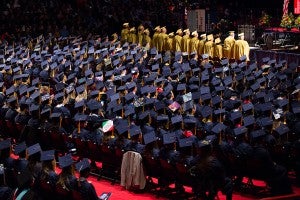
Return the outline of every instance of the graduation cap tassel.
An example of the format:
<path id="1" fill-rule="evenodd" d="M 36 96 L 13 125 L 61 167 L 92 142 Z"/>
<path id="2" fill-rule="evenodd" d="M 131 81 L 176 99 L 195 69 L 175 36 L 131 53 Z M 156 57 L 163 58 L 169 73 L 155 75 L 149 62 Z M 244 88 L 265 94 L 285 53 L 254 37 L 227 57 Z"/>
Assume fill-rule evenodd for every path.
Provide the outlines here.
<path id="1" fill-rule="evenodd" d="M 81 131 L 80 128 L 80 121 L 78 121 L 78 133 L 79 135 Z"/>
<path id="2" fill-rule="evenodd" d="M 114 138 L 115 137 L 114 133 L 114 129 L 112 129 L 111 136 L 111 138 Z"/>
<path id="3" fill-rule="evenodd" d="M 142 137 L 143 139 L 142 134 L 143 133 L 140 133 L 139 136 L 139 142 L 142 143 Z"/>
<path id="4" fill-rule="evenodd" d="M 59 120 L 59 128 L 61 128 L 62 124 L 62 117 L 60 117 Z"/>

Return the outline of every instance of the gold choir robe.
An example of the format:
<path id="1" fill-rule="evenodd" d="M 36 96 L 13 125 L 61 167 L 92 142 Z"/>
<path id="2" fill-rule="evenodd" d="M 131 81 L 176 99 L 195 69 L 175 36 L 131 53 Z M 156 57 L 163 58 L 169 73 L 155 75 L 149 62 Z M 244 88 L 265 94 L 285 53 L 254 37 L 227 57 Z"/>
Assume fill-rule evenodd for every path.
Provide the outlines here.
<path id="1" fill-rule="evenodd" d="M 144 34 L 143 32 L 138 32 L 137 36 L 137 40 L 138 44 L 142 46 Z"/>
<path id="2" fill-rule="evenodd" d="M 158 37 L 160 33 L 159 32 L 155 32 L 153 35 L 152 40 L 152 46 L 150 47 L 154 47 L 158 48 Z"/>
<path id="3" fill-rule="evenodd" d="M 234 54 L 233 55 L 233 50 L 235 41 L 234 37 L 230 36 L 228 36 L 224 41 L 223 53 L 224 57 L 228 58 L 229 59 L 233 58 Z"/>
<path id="4" fill-rule="evenodd" d="M 170 37 L 172 38 L 168 37 L 166 41 L 165 50 L 166 51 L 170 51 L 174 52 L 175 50 L 173 45 L 174 43 L 174 39 L 175 41 L 174 37 Z"/>
<path id="5" fill-rule="evenodd" d="M 143 48 L 144 46 L 148 51 L 150 49 L 151 43 L 151 37 L 148 35 L 144 34 L 142 44 Z"/>
<path id="6" fill-rule="evenodd" d="M 124 45 L 125 41 L 126 43 L 128 39 L 129 32 L 128 28 L 125 28 L 121 30 L 121 41 Z"/>
<path id="7" fill-rule="evenodd" d="M 189 52 L 191 53 L 192 52 L 196 52 L 197 54 L 198 49 L 199 39 L 197 37 L 193 37 L 190 41 L 190 46 L 189 44 L 190 49 Z"/>
<path id="8" fill-rule="evenodd" d="M 181 51 L 182 37 L 183 36 L 178 35 L 177 34 L 174 38 L 173 48 L 175 49 L 175 53 L 177 51 Z"/>
<path id="9" fill-rule="evenodd" d="M 249 61 L 249 56 L 250 48 L 248 42 L 244 40 L 236 40 L 235 43 L 233 50 L 234 57 L 237 61 L 238 60 L 243 56 L 246 55 L 247 59 L 245 60 Z"/>
<path id="10" fill-rule="evenodd" d="M 137 35 L 134 33 L 129 33 L 128 37 L 128 41 L 130 44 L 134 44 L 137 43 Z"/>
<path id="11" fill-rule="evenodd" d="M 215 42 L 214 44 L 214 57 L 218 57 L 220 60 L 223 56 L 223 48 L 221 44 L 221 43 L 216 44 Z"/>
<path id="12" fill-rule="evenodd" d="M 211 57 L 215 56 L 214 55 L 214 45 L 213 41 L 207 41 L 204 46 L 204 54 L 207 54 Z"/>
<path id="13" fill-rule="evenodd" d="M 198 51 L 197 49 L 198 56 L 202 56 L 200 55 L 204 54 L 204 47 L 206 39 L 203 39 L 199 41 L 198 46 Z"/>
<path id="14" fill-rule="evenodd" d="M 165 33 L 160 33 L 158 36 L 157 41 L 158 39 L 158 44 L 157 48 L 158 52 L 166 51 L 165 50 L 165 44 L 166 40 L 168 37 L 169 36 Z"/>
<path id="15" fill-rule="evenodd" d="M 183 52 L 188 52 L 189 54 L 189 44 L 190 40 L 189 35 L 185 35 L 182 37 L 182 41 L 181 50 Z"/>

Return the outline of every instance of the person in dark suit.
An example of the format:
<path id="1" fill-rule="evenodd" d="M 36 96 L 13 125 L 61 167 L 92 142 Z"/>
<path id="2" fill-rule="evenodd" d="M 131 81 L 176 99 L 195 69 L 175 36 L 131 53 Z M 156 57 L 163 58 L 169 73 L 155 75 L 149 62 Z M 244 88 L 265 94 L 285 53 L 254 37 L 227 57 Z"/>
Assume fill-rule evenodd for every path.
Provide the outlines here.
<path id="1" fill-rule="evenodd" d="M 90 164 L 87 158 L 85 158 L 76 164 L 76 168 L 79 173 L 79 177 L 77 181 L 77 186 L 75 190 L 77 190 L 81 195 L 84 199 L 89 200 L 98 200 L 99 198 L 94 187 L 87 179 L 89 175 L 90 171 Z"/>

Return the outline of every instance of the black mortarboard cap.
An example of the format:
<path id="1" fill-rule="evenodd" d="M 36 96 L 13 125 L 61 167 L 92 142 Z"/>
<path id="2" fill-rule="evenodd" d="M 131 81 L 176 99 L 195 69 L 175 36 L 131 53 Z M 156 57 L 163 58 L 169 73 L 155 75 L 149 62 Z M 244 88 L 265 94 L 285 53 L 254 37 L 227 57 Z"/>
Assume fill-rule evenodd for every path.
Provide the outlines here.
<path id="1" fill-rule="evenodd" d="M 76 87 L 76 90 L 77 94 L 80 94 L 85 90 L 84 85 L 79 85 L 81 86 Z"/>
<path id="2" fill-rule="evenodd" d="M 135 114 L 135 110 L 134 107 L 130 106 L 128 107 L 127 107 L 124 114 L 125 114 L 125 117 L 128 117 L 130 115 Z"/>
<path id="3" fill-rule="evenodd" d="M 167 122 L 169 119 L 168 115 L 158 115 L 156 118 L 157 121 L 160 122 Z"/>
<path id="4" fill-rule="evenodd" d="M 259 89 L 260 88 L 260 84 L 257 82 L 254 83 L 254 84 L 250 86 L 253 91 L 255 91 Z"/>
<path id="5" fill-rule="evenodd" d="M 262 57 L 262 62 L 265 63 L 269 62 L 270 60 L 270 58 L 268 57 L 264 57 L 263 59 Z"/>
<path id="6" fill-rule="evenodd" d="M 20 143 L 15 146 L 14 152 L 17 156 L 18 155 L 22 152 L 26 150 L 27 147 L 25 141 L 21 143 Z"/>
<path id="7" fill-rule="evenodd" d="M 63 168 L 70 166 L 74 163 L 73 162 L 71 154 L 66 154 L 68 155 L 62 156 L 58 158 L 60 167 Z"/>
<path id="8" fill-rule="evenodd" d="M 186 84 L 185 84 L 181 83 L 183 84 L 178 84 L 177 87 L 177 91 L 182 91 L 186 89 Z"/>
<path id="9" fill-rule="evenodd" d="M 50 118 L 58 118 L 63 114 L 60 112 L 53 112 L 50 116 Z"/>
<path id="10" fill-rule="evenodd" d="M 17 100 L 18 99 L 14 96 L 12 96 L 8 98 L 7 101 L 9 103 L 11 103 Z"/>
<path id="11" fill-rule="evenodd" d="M 41 152 L 41 147 L 39 143 L 37 143 L 27 148 L 28 157 L 29 156 L 33 155 L 39 152 Z"/>
<path id="12" fill-rule="evenodd" d="M 118 121 L 118 122 L 115 126 L 115 127 L 117 131 L 119 135 L 120 133 L 120 135 L 128 131 L 128 125 L 127 120 L 122 120 Z"/>
<path id="13" fill-rule="evenodd" d="M 289 100 L 284 98 L 285 99 L 281 99 L 277 100 L 277 105 L 282 108 L 283 107 L 289 104 Z"/>
<path id="14" fill-rule="evenodd" d="M 221 108 L 214 110 L 214 114 L 216 115 L 220 115 L 225 113 L 227 111 L 224 109 L 219 109 Z"/>
<path id="15" fill-rule="evenodd" d="M 131 92 L 125 95 L 125 100 L 128 101 L 132 100 L 135 96 L 135 94 Z"/>
<path id="16" fill-rule="evenodd" d="M 227 86 L 231 84 L 232 82 L 232 77 L 231 76 L 227 76 L 226 78 L 225 76 L 224 83 L 226 86 Z"/>
<path id="17" fill-rule="evenodd" d="M 290 131 L 289 127 L 283 124 L 280 125 L 280 126 L 275 129 L 275 132 L 279 135 L 281 136 L 289 132 Z"/>
<path id="18" fill-rule="evenodd" d="M 242 124 L 247 127 L 255 123 L 255 119 L 254 116 L 250 115 L 243 118 L 244 123 Z"/>
<path id="19" fill-rule="evenodd" d="M 248 129 L 246 127 L 242 126 L 240 127 L 238 127 L 233 130 L 235 136 L 239 136 L 239 135 L 247 133 Z"/>
<path id="20" fill-rule="evenodd" d="M 10 95 L 16 91 L 14 90 L 16 90 L 14 86 L 9 87 L 11 88 L 6 89 L 6 94 L 7 96 Z"/>
<path id="21" fill-rule="evenodd" d="M 254 109 L 254 105 L 250 102 L 246 104 L 244 104 L 243 103 L 242 108 L 244 112 L 248 111 L 249 110 Z"/>
<path id="22" fill-rule="evenodd" d="M 55 159 L 55 150 L 49 150 L 45 151 L 42 151 L 41 154 L 40 160 L 43 161 L 50 161 Z"/>
<path id="23" fill-rule="evenodd" d="M 177 116 L 173 116 L 171 119 L 172 124 L 174 124 L 182 122 L 183 118 L 182 119 L 182 115 L 175 115 Z"/>
<path id="24" fill-rule="evenodd" d="M 135 125 L 131 125 L 131 127 L 129 129 L 129 133 L 131 137 L 132 137 L 141 133 L 141 131 L 140 127 Z"/>
<path id="25" fill-rule="evenodd" d="M 212 100 L 212 104 L 215 105 L 219 103 L 221 103 L 222 100 L 220 96 L 217 95 L 213 97 Z"/>
<path id="26" fill-rule="evenodd" d="M 222 123 L 217 123 L 211 130 L 212 132 L 216 134 L 220 133 L 220 132 L 225 130 L 226 126 Z"/>
<path id="27" fill-rule="evenodd" d="M 167 133 L 163 135 L 163 144 L 170 144 L 176 142 L 176 133 L 174 132 L 170 132 L 172 133 Z"/>
<path id="28" fill-rule="evenodd" d="M 87 104 L 88 109 L 91 110 L 91 111 L 100 109 L 102 106 L 100 102 L 96 101 L 89 101 Z"/>
<path id="29" fill-rule="evenodd" d="M 232 112 L 230 115 L 230 120 L 232 120 L 233 121 L 238 119 L 242 117 L 242 113 L 239 111 L 234 111 L 236 112 Z"/>
<path id="30" fill-rule="evenodd" d="M 181 148 L 185 147 L 189 147 L 193 145 L 194 139 L 193 137 L 189 137 L 187 138 L 179 139 L 179 147 Z"/>
<path id="31" fill-rule="evenodd" d="M 0 150 L 7 149 L 11 147 L 11 139 L 10 138 L 0 141 Z"/>
<path id="32" fill-rule="evenodd" d="M 258 130 L 252 131 L 250 134 L 251 139 L 258 139 L 265 136 L 266 134 L 266 132 L 264 130 L 260 129 Z"/>
<path id="33" fill-rule="evenodd" d="M 64 97 L 64 93 L 62 92 L 55 95 L 55 100 L 58 100 L 63 98 Z"/>
<path id="34" fill-rule="evenodd" d="M 206 118 L 207 117 L 211 115 L 212 113 L 212 108 L 209 106 L 203 106 L 200 112 L 201 112 L 202 117 Z"/>
<path id="35" fill-rule="evenodd" d="M 146 145 L 157 140 L 157 138 L 154 131 L 150 131 L 150 132 L 143 134 L 144 144 Z"/>
<path id="36" fill-rule="evenodd" d="M 85 101 L 83 100 L 76 102 L 74 106 L 74 108 L 79 108 L 84 106 L 85 105 Z"/>
<path id="37" fill-rule="evenodd" d="M 114 71 L 112 69 L 111 71 L 107 71 L 105 74 L 105 77 L 109 78 L 110 77 L 114 74 Z"/>
<path id="38" fill-rule="evenodd" d="M 273 125 L 273 120 L 269 117 L 263 117 L 265 118 L 261 118 L 259 121 L 261 126 L 264 127 Z"/>
<path id="39" fill-rule="evenodd" d="M 38 111 L 40 107 L 39 106 L 38 104 L 32 104 L 29 108 L 30 113 L 31 112 Z"/>
<path id="40" fill-rule="evenodd" d="M 201 98 L 201 92 L 199 91 L 195 92 L 193 92 L 192 95 L 192 100 L 196 100 Z"/>
<path id="41" fill-rule="evenodd" d="M 88 159 L 89 158 L 83 158 L 81 161 L 75 164 L 76 169 L 78 172 L 82 171 L 86 169 L 89 169 L 90 167 L 90 163 Z"/>
<path id="42" fill-rule="evenodd" d="M 75 115 L 74 119 L 76 122 L 85 121 L 87 120 L 87 115 L 83 114 L 79 114 Z"/>

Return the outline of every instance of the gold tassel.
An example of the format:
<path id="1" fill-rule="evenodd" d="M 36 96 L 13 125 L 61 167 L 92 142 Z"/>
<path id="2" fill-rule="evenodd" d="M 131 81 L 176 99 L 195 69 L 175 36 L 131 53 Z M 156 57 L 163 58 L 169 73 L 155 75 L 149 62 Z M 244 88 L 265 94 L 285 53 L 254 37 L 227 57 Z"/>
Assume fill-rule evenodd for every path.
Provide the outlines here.
<path id="1" fill-rule="evenodd" d="M 59 128 L 61 128 L 62 122 L 62 117 L 60 117 L 59 122 Z"/>
<path id="2" fill-rule="evenodd" d="M 113 129 L 111 134 L 111 138 L 115 138 L 114 131 L 114 129 Z"/>

